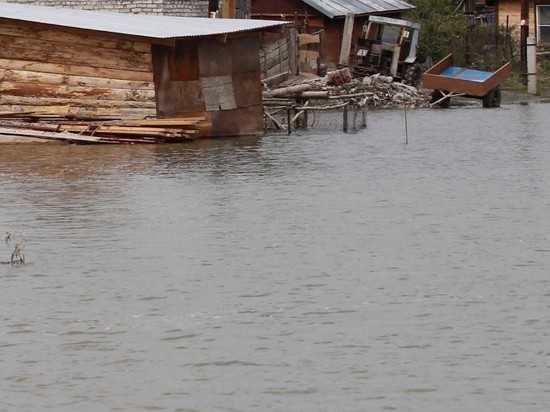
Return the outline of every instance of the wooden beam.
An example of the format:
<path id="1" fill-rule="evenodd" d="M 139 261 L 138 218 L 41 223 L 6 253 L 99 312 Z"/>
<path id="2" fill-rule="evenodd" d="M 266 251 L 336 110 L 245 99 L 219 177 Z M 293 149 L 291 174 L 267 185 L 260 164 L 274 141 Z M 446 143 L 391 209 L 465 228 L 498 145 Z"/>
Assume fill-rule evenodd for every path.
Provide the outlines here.
<path id="1" fill-rule="evenodd" d="M 222 18 L 236 18 L 236 0 L 222 0 Z"/>
<path id="2" fill-rule="evenodd" d="M 346 15 L 343 35 L 341 49 L 340 54 L 339 63 L 343 65 L 349 65 L 349 58 L 351 47 L 355 15 L 350 13 Z"/>

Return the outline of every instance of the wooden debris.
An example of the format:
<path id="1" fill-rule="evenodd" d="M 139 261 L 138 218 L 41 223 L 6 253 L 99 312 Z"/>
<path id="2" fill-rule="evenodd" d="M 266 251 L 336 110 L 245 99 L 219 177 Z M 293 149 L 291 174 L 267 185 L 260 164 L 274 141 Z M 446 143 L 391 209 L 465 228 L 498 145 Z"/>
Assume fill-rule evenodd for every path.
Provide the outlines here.
<path id="1" fill-rule="evenodd" d="M 302 84 L 280 88 L 265 92 L 264 91 L 264 96 L 269 97 L 273 97 L 290 96 L 295 95 L 309 90 L 313 87 L 309 84 Z"/>
<path id="2" fill-rule="evenodd" d="M 205 114 L 200 115 L 194 114 L 187 117 L 159 119 L 124 120 L 101 117 L 91 117 L 85 120 L 72 115 L 64 115 L 60 113 L 11 112 L 0 112 L 0 136 L 17 136 L 79 143 L 145 143 L 178 142 L 196 139 L 206 135 L 211 125 Z"/>
<path id="3" fill-rule="evenodd" d="M 325 77 L 313 79 L 307 78 L 302 84 L 295 84 L 264 92 L 264 104 L 270 105 L 275 98 L 293 101 L 297 98 L 305 99 L 326 99 L 347 101 L 361 97 L 365 100 L 364 104 L 369 108 L 377 109 L 394 108 L 412 108 L 429 107 L 430 95 L 423 92 L 413 87 L 400 82 L 395 82 L 392 77 L 377 74 L 360 78 L 353 78 L 347 68 L 328 73 Z M 346 74 L 350 74 L 349 79 Z"/>
<path id="4" fill-rule="evenodd" d="M 353 76 L 349 68 L 345 67 L 345 68 L 333 71 L 327 73 L 327 84 L 329 85 L 340 86 L 348 83 L 353 80 Z"/>
<path id="5" fill-rule="evenodd" d="M 430 96 L 414 87 L 395 81 L 392 77 L 384 76 L 377 74 L 360 78 L 354 78 L 349 69 L 345 68 L 328 73 L 325 77 L 309 78 L 302 78 L 301 81 L 291 80 L 284 83 L 278 88 L 270 90 L 264 90 L 263 97 L 264 110 L 267 128 L 272 124 L 278 129 L 285 129 L 289 131 L 301 116 L 307 115 L 307 111 L 343 109 L 347 112 L 347 107 L 351 108 L 356 116 L 358 112 L 363 112 L 368 109 L 415 108 L 429 107 Z M 287 111 L 288 125 L 282 124 L 275 115 L 283 111 Z"/>

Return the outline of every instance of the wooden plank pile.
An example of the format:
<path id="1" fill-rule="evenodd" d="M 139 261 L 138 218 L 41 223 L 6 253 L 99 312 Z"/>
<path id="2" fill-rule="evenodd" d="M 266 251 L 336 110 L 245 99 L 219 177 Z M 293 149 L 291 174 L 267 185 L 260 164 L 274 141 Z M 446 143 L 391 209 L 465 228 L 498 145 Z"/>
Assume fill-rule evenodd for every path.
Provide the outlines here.
<path id="1" fill-rule="evenodd" d="M 125 120 L 105 116 L 101 117 L 85 118 L 76 116 L 51 113 L 21 112 L 0 112 L 0 136 L 17 136 L 38 139 L 63 141 L 73 143 L 102 143 L 119 144 L 128 143 L 132 144 L 143 143 L 147 144 L 177 142 L 192 140 L 208 135 L 211 125 L 205 113 L 191 114 L 187 117 L 169 118 L 160 119 L 156 118 L 137 120 Z"/>

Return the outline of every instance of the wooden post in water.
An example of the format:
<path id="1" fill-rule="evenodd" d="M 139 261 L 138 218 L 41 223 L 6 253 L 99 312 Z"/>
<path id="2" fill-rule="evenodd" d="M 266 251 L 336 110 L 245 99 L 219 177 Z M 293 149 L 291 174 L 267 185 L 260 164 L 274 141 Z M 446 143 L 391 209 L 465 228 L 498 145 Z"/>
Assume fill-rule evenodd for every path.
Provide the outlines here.
<path id="1" fill-rule="evenodd" d="M 363 129 L 367 127 L 367 123 L 366 108 L 367 107 L 363 106 L 362 109 L 361 127 Z"/>
<path id="2" fill-rule="evenodd" d="M 343 109 L 343 132 L 346 133 L 348 132 L 348 105 L 345 105 Z"/>
<path id="3" fill-rule="evenodd" d="M 291 133 L 291 109 L 289 106 L 287 109 L 287 134 L 290 135 Z"/>
<path id="4" fill-rule="evenodd" d="M 405 106 L 404 111 L 405 129 L 405 144 L 408 145 L 408 131 L 407 114 L 407 110 Z"/>
<path id="5" fill-rule="evenodd" d="M 296 102 L 299 107 L 295 110 L 295 114 L 291 121 L 291 122 L 296 124 L 295 129 L 301 129 L 306 130 L 308 125 L 308 112 L 307 108 L 305 107 L 309 105 L 308 100 L 302 97 L 297 97 Z"/>

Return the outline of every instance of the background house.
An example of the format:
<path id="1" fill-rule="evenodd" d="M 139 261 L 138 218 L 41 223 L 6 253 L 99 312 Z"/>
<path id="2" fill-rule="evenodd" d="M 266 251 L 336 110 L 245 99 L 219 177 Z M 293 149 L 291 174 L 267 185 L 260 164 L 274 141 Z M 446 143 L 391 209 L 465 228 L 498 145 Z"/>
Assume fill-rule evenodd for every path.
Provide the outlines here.
<path id="1" fill-rule="evenodd" d="M 263 133 L 263 118 L 259 55 L 260 33 L 272 29 L 280 30 L 282 22 L 232 19 L 220 19 L 156 16 L 64 9 L 5 3 L 0 8 L 0 111 L 17 111 L 72 114 L 82 116 L 113 116 L 125 118 L 206 116 L 213 126 L 207 136 L 259 135 Z"/>
<path id="2" fill-rule="evenodd" d="M 414 6 L 402 0 L 373 0 L 369 1 L 351 0 L 330 1 L 322 0 L 251 0 L 252 18 L 278 19 L 292 21 L 300 33 L 320 33 L 320 54 L 323 60 L 330 66 L 334 66 L 339 62 L 346 16 L 350 14 L 354 16 L 352 39 L 360 37 L 364 24 L 368 19 L 368 15 L 380 15 L 399 18 L 403 12 L 414 8 Z"/>
<path id="3" fill-rule="evenodd" d="M 90 10 L 155 15 L 168 15 L 190 17 L 208 17 L 209 11 L 209 0 L 142 0 L 138 1 L 132 0 L 0 0 L 0 2 L 24 4 Z"/>
<path id="4" fill-rule="evenodd" d="M 230 18 L 238 18 L 245 19 L 250 18 L 250 0 L 209 0 L 209 9 L 211 13 L 215 13 L 215 17 Z"/>
<path id="5" fill-rule="evenodd" d="M 546 0 L 529 0 L 529 35 L 537 39 L 537 43 L 550 43 L 550 1 Z M 496 4 L 497 23 L 500 25 L 507 25 L 511 27 L 515 27 L 519 30 L 521 22 L 521 0 L 498 0 Z"/>

